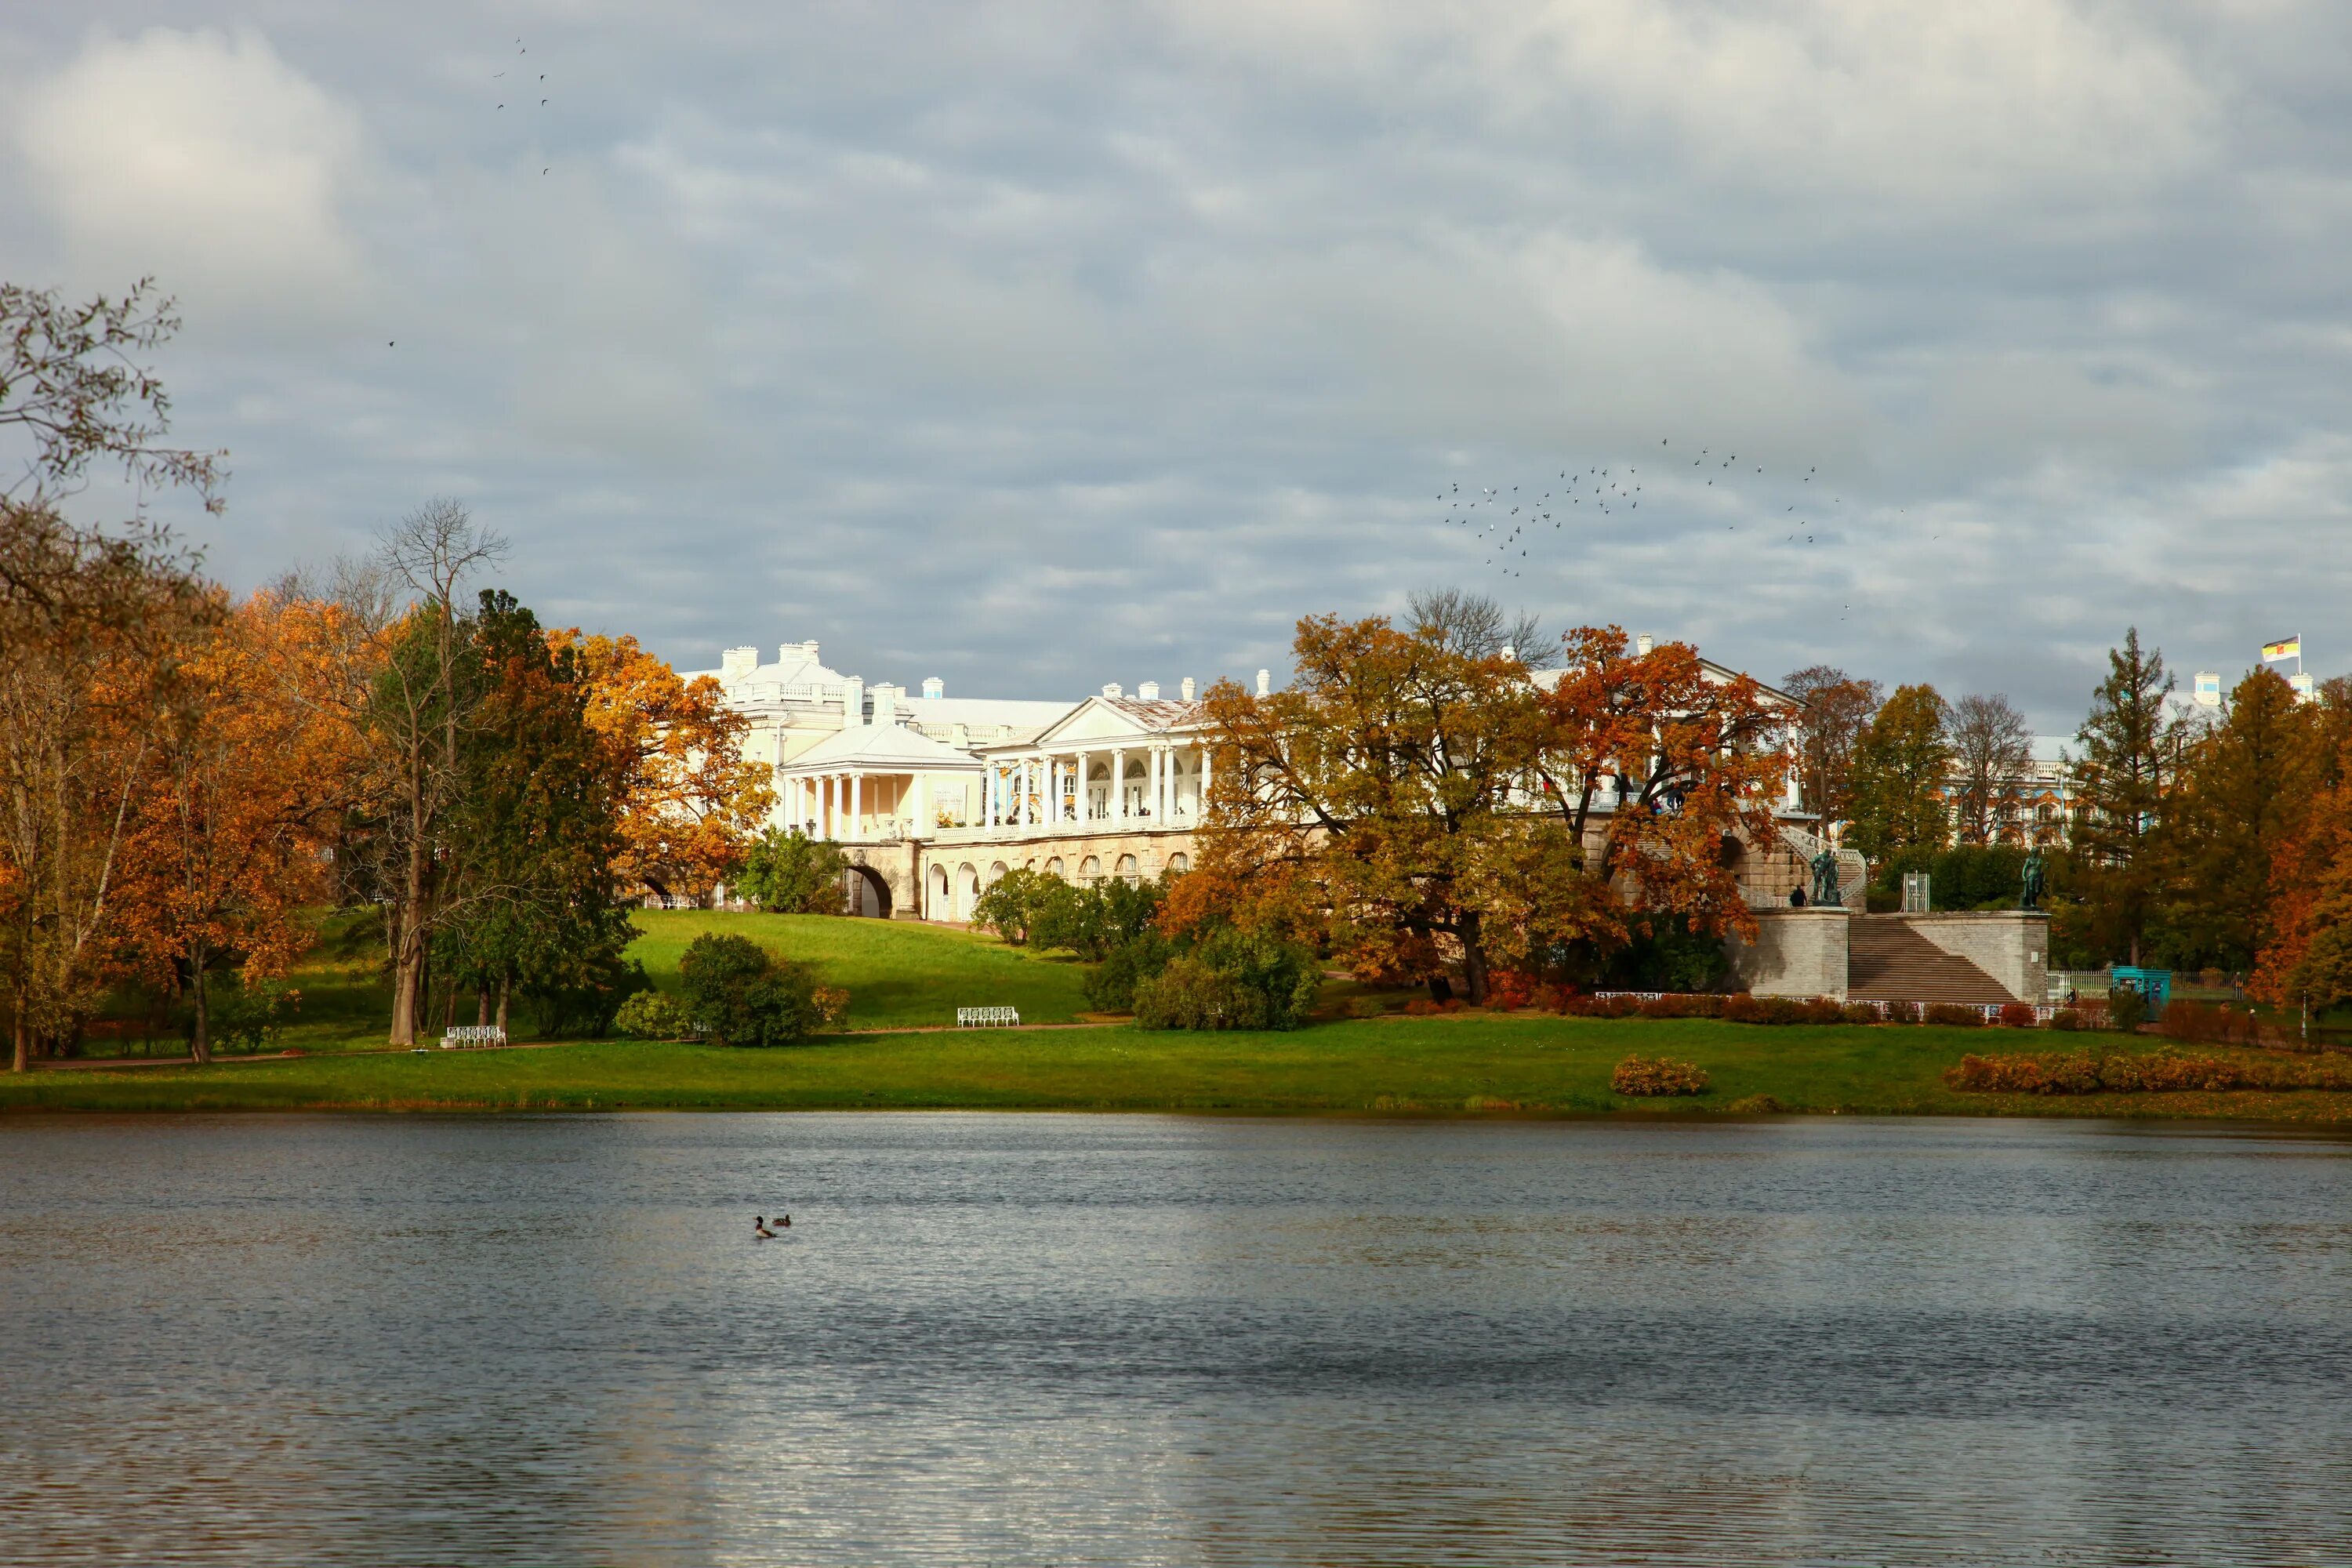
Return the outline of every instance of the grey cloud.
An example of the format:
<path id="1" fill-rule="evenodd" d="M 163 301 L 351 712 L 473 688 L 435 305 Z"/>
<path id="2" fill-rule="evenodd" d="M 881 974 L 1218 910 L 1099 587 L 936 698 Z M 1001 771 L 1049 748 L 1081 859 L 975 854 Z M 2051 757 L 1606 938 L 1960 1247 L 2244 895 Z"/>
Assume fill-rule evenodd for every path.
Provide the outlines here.
<path id="1" fill-rule="evenodd" d="M 814 635 L 842 668 L 1023 695 L 1076 694 L 1103 681 L 1276 668 L 1297 613 L 1398 607 L 1411 588 L 1458 581 L 1543 614 L 1685 636 L 1768 677 L 1814 659 L 1955 691 L 2006 688 L 2044 730 L 2071 728 L 2108 644 L 2135 621 L 2183 668 L 2242 668 L 2261 638 L 2302 627 L 2326 668 L 2352 574 L 2347 534 L 2352 112 L 2328 71 L 2352 26 L 2321 5 L 2241 12 L 2037 0 L 1928 11 L 1835 4 L 1172 5 L 1149 8 L 588 4 L 531 12 L 503 34 L 455 4 L 336 12 L 276 0 L 215 14 L 157 1 L 16 17 L 0 94 L 28 108 L 0 174 L 5 275 L 89 288 L 152 269 L 183 292 L 191 329 L 167 363 L 184 436 L 234 447 L 236 479 L 211 558 L 241 584 L 352 543 L 427 493 L 457 492 L 520 544 L 512 584 L 551 618 L 636 632 L 688 667 L 730 644 Z M 1659 474 L 1641 510 L 1553 530 L 1518 579 L 1492 578 L 1427 500 L 1451 482 L 1528 484 L 1571 466 L 1644 464 L 1659 439 L 1762 459 L 1766 476 Z M 244 226 L 202 223 L 147 174 L 193 111 L 240 92 L 256 101 L 191 142 Z M 153 59 L 174 65 L 172 92 L 87 142 L 75 131 Z M 1777 531 L 1809 465 L 1848 502 L 1800 546 Z M 554 101 L 495 110 L 489 72 L 520 69 L 519 30 Z"/>

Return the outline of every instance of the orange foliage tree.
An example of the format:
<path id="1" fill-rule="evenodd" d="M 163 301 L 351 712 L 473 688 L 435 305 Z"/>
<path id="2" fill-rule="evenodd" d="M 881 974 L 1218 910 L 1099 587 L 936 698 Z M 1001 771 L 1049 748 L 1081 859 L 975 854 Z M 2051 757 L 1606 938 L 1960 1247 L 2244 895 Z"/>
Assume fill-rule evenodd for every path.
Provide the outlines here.
<path id="1" fill-rule="evenodd" d="M 2269 939 L 2261 952 L 2252 990 L 2259 996 L 2284 1006 L 2309 1005 L 2315 1012 L 2352 1003 L 2352 742 L 2341 746 L 2325 781 L 2293 831 L 2280 842 L 2273 857 L 2270 879 Z"/>
<path id="2" fill-rule="evenodd" d="M 234 963 L 247 983 L 280 978 L 310 941 L 300 908 L 319 896 L 331 827 L 352 786 L 357 737 L 341 713 L 304 698 L 330 677 L 318 667 L 341 645 L 335 605 L 267 592 L 192 630 L 153 734 L 153 766 L 132 816 L 116 937 L 124 969 L 185 991 L 193 1004 L 194 1058 L 210 1060 L 213 1037 L 208 973 L 222 963 Z"/>
<path id="3" fill-rule="evenodd" d="M 615 871 L 662 894 L 699 895 L 740 868 L 744 853 L 776 803 L 770 765 L 743 759 L 742 743 L 750 721 L 726 705 L 720 685 L 708 675 L 687 683 L 667 663 L 643 649 L 634 637 L 583 636 L 576 627 L 548 633 L 554 648 L 571 647 L 589 688 L 587 721 L 613 751 L 616 776 L 622 781 L 620 826 L 624 847 Z"/>
<path id="4" fill-rule="evenodd" d="M 1401 630 L 1383 616 L 1353 621 L 1325 616 L 1300 620 L 1294 643 L 1296 678 L 1286 689 L 1261 698 L 1227 680 L 1212 687 L 1202 706 L 1213 731 L 1213 791 L 1200 841 L 1204 888 L 1223 887 L 1267 909 L 1318 912 L 1332 949 L 1360 973 L 1444 984 L 1444 966 L 1456 961 L 1471 1001 L 1484 1002 L 1492 967 L 1521 957 L 1536 943 L 1581 934 L 1595 914 L 1580 884 L 1577 848 L 1561 826 L 1528 811 L 1520 796 L 1539 715 L 1525 665 L 1504 649 L 1463 646 L 1435 624 Z"/>
<path id="5" fill-rule="evenodd" d="M 1542 726 L 1530 769 L 1541 784 L 1540 797 L 1588 854 L 1589 869 L 1614 886 L 1635 910 L 1670 913 L 1718 935 L 1727 927 L 1751 936 L 1755 929 L 1727 845 L 1775 843 L 1774 801 L 1786 781 L 1788 713 L 1768 702 L 1761 685 L 1745 674 L 1725 678 L 1709 672 L 1692 646 L 1670 641 L 1636 655 L 1620 627 L 1579 627 L 1564 636 L 1562 673 L 1542 695 Z"/>

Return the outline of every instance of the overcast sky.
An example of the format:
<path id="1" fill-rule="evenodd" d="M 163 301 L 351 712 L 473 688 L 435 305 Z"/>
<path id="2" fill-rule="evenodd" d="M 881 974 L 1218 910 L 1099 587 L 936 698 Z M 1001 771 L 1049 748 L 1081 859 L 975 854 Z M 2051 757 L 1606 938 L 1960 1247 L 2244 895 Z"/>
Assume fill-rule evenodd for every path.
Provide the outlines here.
<path id="1" fill-rule="evenodd" d="M 1483 587 L 1559 626 L 1614 620 L 1770 677 L 1816 660 L 1945 691 L 2007 690 L 2042 730 L 2072 730 L 2111 644 L 2134 622 L 2179 670 L 2243 671 L 2263 639 L 2301 630 L 2323 676 L 2352 662 L 2352 7 L 2338 1 L 1958 5 L 1200 0 L 1091 6 L 866 0 L 354 5 L 0 0 L 0 277 L 84 292 L 152 272 L 179 298 L 187 328 L 163 360 L 182 439 L 232 449 L 228 512 L 192 524 L 237 587 L 365 545 L 373 529 L 432 495 L 457 496 L 517 546 L 503 580 L 551 622 L 634 633 L 684 668 L 714 665 L 722 646 L 819 638 L 830 664 L 871 680 L 945 677 L 952 695 L 1074 696 L 1105 682 L 1280 669 L 1300 613 L 1391 610 L 1424 585 Z M 1504 579 L 1436 496 L 1639 468 L 1643 507 L 1539 525 Z"/>

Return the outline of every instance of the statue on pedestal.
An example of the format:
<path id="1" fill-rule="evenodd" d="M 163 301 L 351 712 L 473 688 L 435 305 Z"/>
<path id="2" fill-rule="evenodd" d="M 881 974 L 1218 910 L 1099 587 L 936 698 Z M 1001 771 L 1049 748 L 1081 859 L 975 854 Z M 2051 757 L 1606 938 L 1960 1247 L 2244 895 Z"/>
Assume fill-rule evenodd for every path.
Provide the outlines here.
<path id="1" fill-rule="evenodd" d="M 2044 867 L 2040 847 L 2035 847 L 2030 850 L 2022 865 L 2021 907 L 2024 910 L 2040 910 L 2044 891 Z"/>
<path id="2" fill-rule="evenodd" d="M 1837 857 L 1833 849 L 1825 844 L 1811 863 L 1813 882 L 1809 902 L 1815 908 L 1843 908 Z"/>

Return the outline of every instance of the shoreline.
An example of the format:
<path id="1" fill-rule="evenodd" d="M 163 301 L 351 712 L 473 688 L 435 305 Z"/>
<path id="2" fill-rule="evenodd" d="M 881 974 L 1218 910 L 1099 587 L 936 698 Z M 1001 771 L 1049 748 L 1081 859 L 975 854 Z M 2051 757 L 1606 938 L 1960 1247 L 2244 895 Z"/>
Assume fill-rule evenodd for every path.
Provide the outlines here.
<path id="1" fill-rule="evenodd" d="M 485 1050 L 373 1050 L 236 1057 L 201 1067 L 183 1058 L 48 1068 L 0 1078 L 0 1120 L 87 1112 L 338 1112 L 394 1115 L 698 1110 L 824 1111 L 877 1110 L 1520 1120 L 1748 1120 L 1790 1115 L 2230 1121 L 2307 1128 L 2352 1127 L 2352 1089 L 2239 1089 L 2081 1095 L 1958 1092 L 1942 1079 L 1964 1054 L 2095 1050 L 2141 1055 L 2174 1045 L 2153 1037 L 1925 1026 L 1751 1026 L 1705 1020 L 1611 1020 L 1467 1015 L 1331 1022 L 1282 1034 L 1164 1034 L 1102 1025 L 824 1035 L 803 1046 L 753 1049 L 613 1041 L 528 1044 Z M 1627 1054 L 1695 1061 L 1712 1079 L 1706 1095 L 1633 1099 L 1612 1092 L 1612 1069 Z"/>

